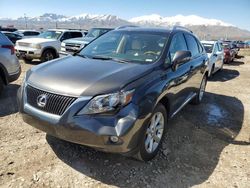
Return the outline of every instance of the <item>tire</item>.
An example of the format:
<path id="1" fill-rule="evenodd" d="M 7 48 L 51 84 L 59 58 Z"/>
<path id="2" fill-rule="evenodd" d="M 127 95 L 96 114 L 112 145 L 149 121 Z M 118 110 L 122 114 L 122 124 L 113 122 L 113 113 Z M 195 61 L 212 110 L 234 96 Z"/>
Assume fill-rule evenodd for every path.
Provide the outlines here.
<path id="1" fill-rule="evenodd" d="M 215 64 L 213 64 L 212 69 L 210 75 L 211 78 L 214 74 L 215 66 Z"/>
<path id="2" fill-rule="evenodd" d="M 49 49 L 47 50 L 45 50 L 42 55 L 41 57 L 41 61 L 44 62 L 49 61 L 56 58 L 56 54 L 54 53 L 55 52 Z"/>
<path id="3" fill-rule="evenodd" d="M 200 104 L 202 100 L 204 95 L 207 82 L 207 75 L 205 75 L 202 80 L 200 86 L 199 90 L 197 94 L 193 100 L 192 99 L 191 104 L 196 105 Z"/>
<path id="4" fill-rule="evenodd" d="M 4 87 L 4 85 L 5 85 L 3 80 L 1 76 L 0 77 L 0 96 L 3 91 Z"/>
<path id="5" fill-rule="evenodd" d="M 164 106 L 160 103 L 159 103 L 154 110 L 150 118 L 150 121 L 144 126 L 143 133 L 143 139 L 140 139 L 139 147 L 137 152 L 134 157 L 138 160 L 143 161 L 148 161 L 154 158 L 157 154 L 160 147 L 166 131 L 167 127 L 167 112 Z M 158 123 L 154 121 L 158 119 Z M 157 139 L 157 140 L 154 139 L 158 138 Z"/>

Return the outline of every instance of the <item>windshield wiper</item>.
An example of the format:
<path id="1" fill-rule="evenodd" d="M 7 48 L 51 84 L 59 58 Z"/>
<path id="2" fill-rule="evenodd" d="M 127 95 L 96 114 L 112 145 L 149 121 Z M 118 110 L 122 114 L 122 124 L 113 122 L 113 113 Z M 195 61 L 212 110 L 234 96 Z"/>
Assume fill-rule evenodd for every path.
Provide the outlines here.
<path id="1" fill-rule="evenodd" d="M 122 59 L 110 57 L 104 56 L 93 56 L 90 58 L 94 59 L 107 60 L 111 60 L 122 63 L 128 63 L 129 61 Z"/>
<path id="2" fill-rule="evenodd" d="M 78 56 L 84 58 L 89 58 L 86 56 L 78 53 L 74 53 L 76 54 L 73 54 L 73 56 Z"/>

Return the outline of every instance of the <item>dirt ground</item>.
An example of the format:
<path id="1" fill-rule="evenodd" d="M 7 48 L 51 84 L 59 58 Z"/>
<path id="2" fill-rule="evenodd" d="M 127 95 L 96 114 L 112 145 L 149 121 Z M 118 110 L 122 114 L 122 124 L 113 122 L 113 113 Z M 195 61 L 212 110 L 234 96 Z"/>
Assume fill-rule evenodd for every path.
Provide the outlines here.
<path id="1" fill-rule="evenodd" d="M 0 187 L 121 187 L 246 187 L 250 188 L 250 61 L 250 55 L 227 65 L 208 82 L 206 95 L 202 104 L 198 106 L 187 105 L 176 117 L 169 122 L 170 127 L 167 133 L 160 153 L 154 160 L 144 163 L 118 155 L 104 153 L 82 146 L 66 142 L 47 135 L 23 122 L 17 111 L 16 93 L 24 76 L 24 72 L 35 64 L 22 64 L 23 73 L 18 80 L 7 87 L 0 99 Z"/>

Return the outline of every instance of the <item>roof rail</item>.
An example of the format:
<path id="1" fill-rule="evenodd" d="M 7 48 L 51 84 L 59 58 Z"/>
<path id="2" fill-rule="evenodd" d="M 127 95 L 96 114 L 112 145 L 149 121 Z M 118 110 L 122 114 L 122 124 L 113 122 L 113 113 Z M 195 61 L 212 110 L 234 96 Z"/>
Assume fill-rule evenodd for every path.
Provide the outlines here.
<path id="1" fill-rule="evenodd" d="M 115 30 L 127 28 L 133 28 L 138 27 L 140 26 L 132 25 L 122 25 L 124 26 L 119 26 L 115 28 Z"/>
<path id="2" fill-rule="evenodd" d="M 180 30 L 184 30 L 188 32 L 193 33 L 191 30 L 185 27 L 176 25 L 174 27 L 173 25 L 173 30 L 180 29 Z"/>

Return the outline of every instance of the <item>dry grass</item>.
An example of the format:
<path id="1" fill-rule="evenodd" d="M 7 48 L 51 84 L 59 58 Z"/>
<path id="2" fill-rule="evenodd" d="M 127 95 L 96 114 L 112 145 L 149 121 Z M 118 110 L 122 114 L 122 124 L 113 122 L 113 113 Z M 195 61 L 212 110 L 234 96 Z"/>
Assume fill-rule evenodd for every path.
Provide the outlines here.
<path id="1" fill-rule="evenodd" d="M 237 55 L 242 56 L 250 56 L 250 48 L 245 48 L 247 49 L 240 49 L 239 54 Z"/>

